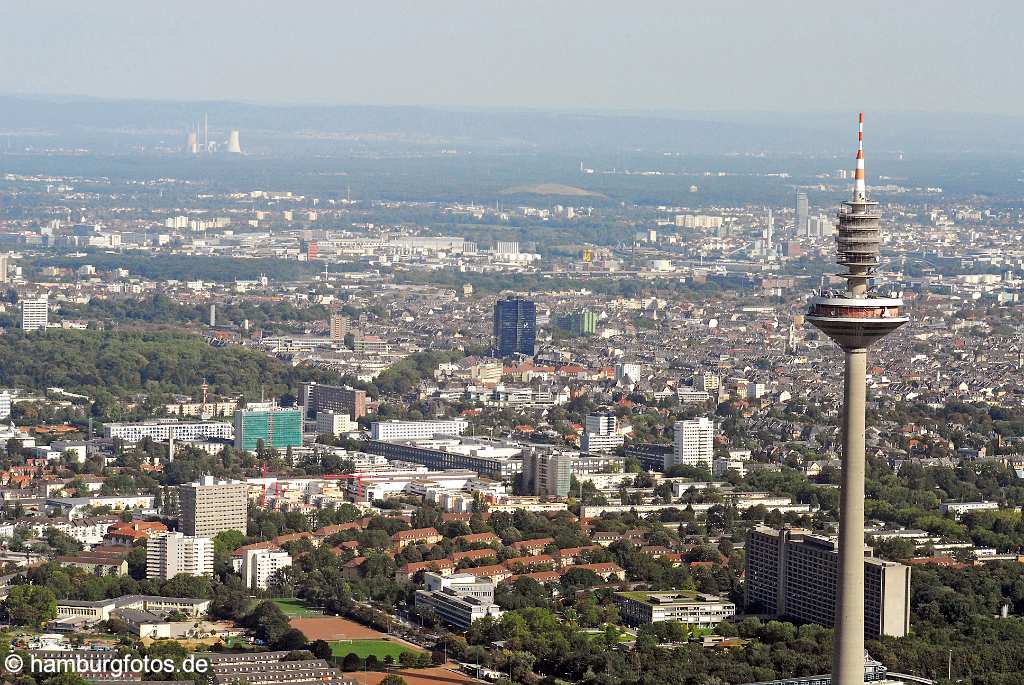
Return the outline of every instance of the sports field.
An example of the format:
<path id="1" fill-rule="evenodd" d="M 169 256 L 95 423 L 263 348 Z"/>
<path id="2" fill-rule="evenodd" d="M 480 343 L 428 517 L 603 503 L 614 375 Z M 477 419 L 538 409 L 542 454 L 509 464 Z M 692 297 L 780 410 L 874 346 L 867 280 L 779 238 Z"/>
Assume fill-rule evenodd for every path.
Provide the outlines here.
<path id="1" fill-rule="evenodd" d="M 322 616 L 322 611 L 308 607 L 301 599 L 276 599 L 272 601 L 289 617 L 315 617 Z"/>
<path id="2" fill-rule="evenodd" d="M 421 651 L 403 643 L 390 640 L 378 639 L 363 639 L 348 641 L 334 641 L 330 643 L 333 655 L 343 657 L 350 653 L 354 653 L 362 659 L 372 655 L 381 660 L 390 655 L 396 664 L 402 652 L 417 652 Z"/>
<path id="3" fill-rule="evenodd" d="M 426 669 L 410 669 L 394 671 L 394 673 L 400 676 L 410 685 L 469 685 L 482 682 L 459 672 L 442 667 L 435 667 Z M 378 685 L 387 674 L 383 672 L 354 672 L 345 674 L 359 685 Z"/>
<path id="4" fill-rule="evenodd" d="M 295 616 L 289 619 L 290 626 L 302 632 L 309 641 L 320 639 L 327 641 L 372 639 L 380 639 L 388 636 L 385 634 L 344 618 L 333 616 L 324 616 L 317 614 L 309 617 Z"/>

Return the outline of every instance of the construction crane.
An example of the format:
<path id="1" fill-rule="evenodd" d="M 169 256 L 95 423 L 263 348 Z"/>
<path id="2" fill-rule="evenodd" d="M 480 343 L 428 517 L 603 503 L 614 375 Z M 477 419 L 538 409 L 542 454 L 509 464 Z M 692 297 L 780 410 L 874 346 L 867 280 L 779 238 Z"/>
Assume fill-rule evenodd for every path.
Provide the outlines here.
<path id="1" fill-rule="evenodd" d="M 362 499 L 363 495 L 363 483 L 362 485 L 363 474 L 357 473 L 350 474 L 326 474 L 321 477 L 325 479 L 338 479 L 355 480 L 357 487 L 357 496 L 356 494 L 357 501 Z"/>

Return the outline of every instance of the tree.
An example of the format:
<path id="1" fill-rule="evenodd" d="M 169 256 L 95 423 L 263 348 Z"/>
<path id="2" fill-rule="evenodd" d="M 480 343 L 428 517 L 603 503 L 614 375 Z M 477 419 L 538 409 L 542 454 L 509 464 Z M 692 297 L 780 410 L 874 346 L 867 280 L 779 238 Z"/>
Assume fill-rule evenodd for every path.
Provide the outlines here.
<path id="1" fill-rule="evenodd" d="M 90 685 L 91 681 L 88 680 L 76 673 L 66 672 L 52 676 L 41 681 L 41 685 Z"/>
<path id="2" fill-rule="evenodd" d="M 405 679 L 395 674 L 389 674 L 382 680 L 380 685 L 407 685 Z"/>
<path id="3" fill-rule="evenodd" d="M 245 535 L 239 531 L 231 529 L 219 532 L 213 539 L 214 545 L 214 553 L 216 557 L 228 556 L 236 549 L 245 544 Z"/>
<path id="4" fill-rule="evenodd" d="M 206 598 L 210 596 L 211 589 L 210 580 L 202 576 L 194 576 L 186 574 L 178 574 L 173 578 L 164 583 L 161 589 L 162 595 L 173 597 L 202 598 Z"/>
<path id="5" fill-rule="evenodd" d="M 327 660 L 331 659 L 333 655 L 331 647 L 327 641 L 319 639 L 309 643 L 309 651 L 317 658 Z"/>
<path id="6" fill-rule="evenodd" d="M 218 584 L 211 594 L 211 603 L 209 611 L 210 615 L 217 618 L 237 620 L 248 614 L 253 602 L 249 595 L 249 591 L 238 576 L 232 575 L 227 577 L 225 584 Z"/>
<path id="7" fill-rule="evenodd" d="M 15 585 L 10 591 L 8 597 L 3 601 L 11 622 L 20 625 L 39 627 L 44 623 L 56 617 L 56 597 L 53 591 L 47 587 L 35 585 Z"/>
<path id="8" fill-rule="evenodd" d="M 287 617 L 278 605 L 269 601 L 263 601 L 241 620 L 243 625 L 251 631 L 260 640 L 269 645 L 275 644 L 287 631 L 291 630 Z"/>
<path id="9" fill-rule="evenodd" d="M 356 654 L 351 652 L 346 654 L 342 661 L 342 671 L 351 672 L 361 670 L 363 666 L 363 660 Z"/>
<path id="10" fill-rule="evenodd" d="M 47 543 L 60 556 L 69 555 L 82 550 L 82 544 L 77 540 L 57 529 L 52 527 L 49 527 L 44 530 L 43 536 Z"/>
<path id="11" fill-rule="evenodd" d="M 136 580 L 144 580 L 146 577 L 146 543 L 143 541 L 133 546 L 126 559 L 128 564 L 128 568 L 129 576 Z"/>
<path id="12" fill-rule="evenodd" d="M 307 648 L 307 642 L 303 633 L 295 628 L 287 628 L 272 644 L 272 648 L 276 650 L 301 650 Z"/>

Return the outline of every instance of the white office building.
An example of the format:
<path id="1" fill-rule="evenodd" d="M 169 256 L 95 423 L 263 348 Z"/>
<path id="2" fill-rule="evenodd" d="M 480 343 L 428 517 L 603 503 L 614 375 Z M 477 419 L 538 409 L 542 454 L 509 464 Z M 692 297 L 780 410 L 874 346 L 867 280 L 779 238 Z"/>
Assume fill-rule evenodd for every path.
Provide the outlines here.
<path id="1" fill-rule="evenodd" d="M 581 450 L 585 452 L 604 452 L 613 451 L 624 444 L 624 438 L 618 431 L 617 417 L 613 414 L 591 414 L 585 418 L 585 429 L 581 437 Z"/>
<path id="2" fill-rule="evenodd" d="M 22 301 L 22 329 L 26 331 L 31 331 L 45 329 L 48 325 L 48 297 L 44 297 L 37 299 L 27 299 Z"/>
<path id="3" fill-rule="evenodd" d="M 711 469 L 713 461 L 713 447 L 715 426 L 713 420 L 703 417 L 698 419 L 678 421 L 674 424 L 674 448 L 671 454 L 666 456 L 665 469 L 677 464 L 689 466 L 705 466 Z"/>
<path id="4" fill-rule="evenodd" d="M 375 422 L 371 423 L 371 439 L 385 441 L 420 439 L 428 439 L 438 435 L 461 436 L 468 426 L 468 421 L 460 419 L 452 420 L 422 421 L 393 421 Z"/>
<path id="5" fill-rule="evenodd" d="M 497 619 L 501 614 L 499 606 L 493 602 L 495 585 L 490 579 L 481 578 L 469 573 L 454 574 L 447 576 L 428 572 L 423 575 L 427 590 L 417 590 L 415 594 L 415 605 L 417 609 L 426 609 L 434 612 L 442 622 L 460 631 L 466 631 L 474 621 L 489 616 Z"/>
<path id="6" fill-rule="evenodd" d="M 247 549 L 242 560 L 240 572 L 247 587 L 254 590 L 267 590 L 269 578 L 278 570 L 292 565 L 292 558 L 288 553 L 280 549 L 264 549 Z"/>
<path id="7" fill-rule="evenodd" d="M 586 432 L 603 435 L 615 433 L 618 427 L 617 418 L 614 414 L 607 413 L 605 414 L 591 414 L 586 417 L 585 422 Z"/>
<path id="8" fill-rule="evenodd" d="M 146 551 L 147 579 L 168 580 L 180 574 L 186 574 L 196 576 L 212 576 L 214 571 L 214 550 L 212 538 L 187 536 L 179 532 L 171 532 L 165 534 L 152 536 L 147 540 Z"/>
<path id="9" fill-rule="evenodd" d="M 742 459 L 731 457 L 727 458 L 717 458 L 713 460 L 712 475 L 716 478 L 722 478 L 726 476 L 729 471 L 734 471 L 741 477 L 747 476 L 747 461 Z"/>
<path id="10" fill-rule="evenodd" d="M 623 619 L 628 625 L 641 625 L 659 622 L 676 621 L 695 626 L 716 626 L 736 615 L 736 604 L 716 596 L 673 590 L 672 591 L 650 592 L 617 593 L 613 597 Z"/>

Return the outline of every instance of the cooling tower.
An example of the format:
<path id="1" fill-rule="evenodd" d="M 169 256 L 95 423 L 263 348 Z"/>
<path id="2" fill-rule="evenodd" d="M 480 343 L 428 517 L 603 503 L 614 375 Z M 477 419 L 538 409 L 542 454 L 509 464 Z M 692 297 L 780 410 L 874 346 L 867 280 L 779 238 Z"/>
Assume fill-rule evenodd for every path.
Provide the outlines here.
<path id="1" fill-rule="evenodd" d="M 186 152 L 193 155 L 198 154 L 198 144 L 197 135 L 195 131 L 190 131 L 187 136 L 186 148 Z"/>
<path id="2" fill-rule="evenodd" d="M 241 154 L 239 139 L 239 132 L 236 128 L 230 131 L 227 149 L 227 153 Z"/>

